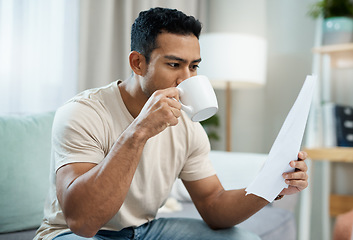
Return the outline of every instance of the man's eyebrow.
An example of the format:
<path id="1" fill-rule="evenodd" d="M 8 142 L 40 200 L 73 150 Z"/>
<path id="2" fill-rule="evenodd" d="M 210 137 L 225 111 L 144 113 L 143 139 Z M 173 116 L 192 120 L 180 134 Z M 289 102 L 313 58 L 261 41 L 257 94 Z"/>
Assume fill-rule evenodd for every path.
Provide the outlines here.
<path id="1" fill-rule="evenodd" d="M 197 59 L 191 62 L 194 63 L 198 63 L 202 61 L 202 59 L 200 58 L 198 59 Z"/>
<path id="2" fill-rule="evenodd" d="M 182 62 L 187 62 L 186 60 L 176 56 L 172 55 L 167 55 L 163 57 L 170 60 L 174 60 Z M 201 62 L 201 58 L 195 60 L 193 60 L 192 63 L 196 63 Z"/>

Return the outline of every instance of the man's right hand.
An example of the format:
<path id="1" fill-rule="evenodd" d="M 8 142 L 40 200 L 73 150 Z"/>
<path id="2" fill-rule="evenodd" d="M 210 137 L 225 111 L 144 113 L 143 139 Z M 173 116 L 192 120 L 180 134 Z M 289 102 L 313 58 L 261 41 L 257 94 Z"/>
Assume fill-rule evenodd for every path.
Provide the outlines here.
<path id="1" fill-rule="evenodd" d="M 119 137 L 106 157 L 98 164 L 80 162 L 72 163 L 62 166 L 57 170 L 56 181 L 57 196 L 64 213 L 65 219 L 69 227 L 75 234 L 86 237 L 91 237 L 118 212 L 124 201 L 143 151 L 144 145 L 148 139 L 156 135 L 162 131 L 167 127 L 176 125 L 181 114 L 178 91 L 175 87 L 154 92 L 133 122 Z"/>
<path id="2" fill-rule="evenodd" d="M 75 234 L 86 237 L 91 237 L 118 212 L 125 199 L 141 156 L 145 144 L 148 139 L 156 135 L 162 131 L 167 127 L 176 125 L 181 114 L 180 109 L 179 96 L 177 88 L 170 88 L 156 91 L 148 100 L 138 115 L 133 122 L 119 137 L 106 157 L 99 164 L 95 164 L 82 162 L 72 163 L 62 166 L 57 170 L 56 181 L 56 187 L 58 199 L 63 211 L 67 223 L 69 227 Z"/>
<path id="3" fill-rule="evenodd" d="M 169 88 L 155 91 L 152 95 L 148 100 L 135 120 L 136 126 L 137 126 L 136 131 L 140 130 L 144 133 L 147 138 L 151 138 L 161 132 L 169 126 L 174 126 L 178 124 L 178 119 L 181 115 L 181 105 L 179 101 L 179 93 L 176 87 Z"/>

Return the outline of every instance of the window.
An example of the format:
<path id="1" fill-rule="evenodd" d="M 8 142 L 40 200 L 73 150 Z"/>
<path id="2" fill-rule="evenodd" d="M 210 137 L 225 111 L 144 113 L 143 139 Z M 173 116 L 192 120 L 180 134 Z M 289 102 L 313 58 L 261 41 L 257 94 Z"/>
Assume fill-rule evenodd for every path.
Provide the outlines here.
<path id="1" fill-rule="evenodd" d="M 79 0 L 0 0 L 0 113 L 29 113 L 55 110 L 76 93 L 78 66 L 78 38 Z"/>

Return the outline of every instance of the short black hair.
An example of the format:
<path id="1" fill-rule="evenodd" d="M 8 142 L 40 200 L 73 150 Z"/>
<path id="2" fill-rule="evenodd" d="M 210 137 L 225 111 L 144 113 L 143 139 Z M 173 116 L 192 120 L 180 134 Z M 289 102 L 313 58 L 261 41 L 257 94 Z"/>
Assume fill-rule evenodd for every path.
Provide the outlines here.
<path id="1" fill-rule="evenodd" d="M 131 33 L 131 51 L 136 51 L 145 56 L 147 64 L 149 63 L 151 52 L 158 47 L 156 41 L 157 35 L 164 32 L 183 35 L 195 35 L 198 39 L 200 34 L 202 27 L 201 23 L 196 19 L 192 16 L 188 16 L 182 12 L 176 9 L 162 8 L 158 7 L 156 8 L 152 8 L 146 11 L 142 11 L 136 19 L 132 26 Z"/>

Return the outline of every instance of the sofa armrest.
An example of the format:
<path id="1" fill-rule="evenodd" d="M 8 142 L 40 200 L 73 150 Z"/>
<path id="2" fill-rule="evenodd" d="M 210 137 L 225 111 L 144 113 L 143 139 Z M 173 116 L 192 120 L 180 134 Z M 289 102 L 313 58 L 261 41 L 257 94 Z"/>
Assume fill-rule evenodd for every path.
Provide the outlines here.
<path id="1" fill-rule="evenodd" d="M 214 168 L 223 186 L 226 190 L 233 189 L 238 189 L 247 187 L 255 177 L 260 170 L 264 163 L 267 157 L 267 154 L 247 153 L 230 152 L 218 151 L 211 151 L 209 155 Z M 179 201 L 191 201 L 191 199 L 181 180 L 177 179 L 172 189 L 171 193 L 171 197 L 175 198 Z"/>
<path id="2" fill-rule="evenodd" d="M 238 189 L 247 187 L 253 180 L 261 169 L 268 155 L 267 154 L 249 153 L 232 152 L 216 151 L 210 151 L 210 158 L 220 180 L 223 186 L 226 190 L 233 189 Z"/>
<path id="3" fill-rule="evenodd" d="M 0 116 L 0 217 L 0 233 L 36 228 L 40 225 L 43 217 L 43 208 L 49 185 L 49 172 L 51 144 L 51 129 L 54 116 L 54 112 L 28 115 L 18 115 Z"/>

